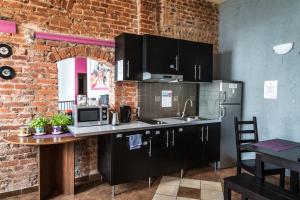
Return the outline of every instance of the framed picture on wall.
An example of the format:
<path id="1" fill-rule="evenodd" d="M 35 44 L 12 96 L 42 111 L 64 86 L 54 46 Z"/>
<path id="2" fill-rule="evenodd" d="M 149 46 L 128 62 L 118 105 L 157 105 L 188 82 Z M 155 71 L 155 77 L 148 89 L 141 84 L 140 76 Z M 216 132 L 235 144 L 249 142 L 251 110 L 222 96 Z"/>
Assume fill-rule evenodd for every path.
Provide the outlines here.
<path id="1" fill-rule="evenodd" d="M 111 71 L 110 67 L 103 63 L 97 61 L 91 60 L 88 63 L 88 73 L 89 79 L 88 79 L 90 83 L 89 86 L 90 86 L 90 90 L 109 90 L 110 80 L 110 75 Z"/>

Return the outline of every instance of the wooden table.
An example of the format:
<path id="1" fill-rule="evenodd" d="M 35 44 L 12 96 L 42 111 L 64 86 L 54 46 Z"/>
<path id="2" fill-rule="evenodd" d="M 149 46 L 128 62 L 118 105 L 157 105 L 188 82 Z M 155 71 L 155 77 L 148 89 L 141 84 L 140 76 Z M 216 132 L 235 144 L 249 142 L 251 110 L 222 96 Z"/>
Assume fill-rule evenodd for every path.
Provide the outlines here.
<path id="1" fill-rule="evenodd" d="M 262 175 L 262 171 L 265 162 L 273 164 L 279 167 L 285 168 L 291 170 L 290 181 L 290 191 L 294 193 L 298 193 L 299 191 L 299 179 L 300 167 L 300 163 L 298 159 L 300 155 L 300 147 L 295 147 L 290 149 L 279 151 L 275 151 L 271 149 L 256 146 L 253 144 L 248 144 L 250 145 L 246 145 L 242 148 L 249 151 L 256 152 L 256 176 L 260 177 L 261 179 Z"/>
<path id="2" fill-rule="evenodd" d="M 9 136 L 3 138 L 4 141 L 12 144 L 38 146 L 38 159 L 39 177 L 38 181 L 39 185 L 39 199 L 43 200 L 56 195 L 63 194 L 75 194 L 75 154 L 74 145 L 76 141 L 82 140 L 82 138 L 78 138 L 71 136 L 48 138 L 35 139 L 31 136 L 27 137 Z"/>

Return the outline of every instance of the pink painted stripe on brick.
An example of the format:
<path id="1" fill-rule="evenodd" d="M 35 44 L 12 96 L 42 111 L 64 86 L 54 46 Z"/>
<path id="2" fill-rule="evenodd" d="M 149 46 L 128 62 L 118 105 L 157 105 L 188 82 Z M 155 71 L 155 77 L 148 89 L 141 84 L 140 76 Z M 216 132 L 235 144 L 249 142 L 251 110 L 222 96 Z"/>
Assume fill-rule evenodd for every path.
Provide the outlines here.
<path id="1" fill-rule="evenodd" d="M 94 45 L 111 47 L 115 47 L 115 43 L 114 41 L 95 39 L 91 38 L 87 38 L 75 36 L 64 35 L 51 33 L 37 32 L 36 31 L 35 35 L 37 39 L 42 39 L 51 40 L 68 42 L 75 43 L 85 44 L 90 45 Z"/>
<path id="2" fill-rule="evenodd" d="M 10 33 L 15 34 L 16 32 L 16 23 L 11 21 L 1 20 L 0 21 L 0 32 Z"/>

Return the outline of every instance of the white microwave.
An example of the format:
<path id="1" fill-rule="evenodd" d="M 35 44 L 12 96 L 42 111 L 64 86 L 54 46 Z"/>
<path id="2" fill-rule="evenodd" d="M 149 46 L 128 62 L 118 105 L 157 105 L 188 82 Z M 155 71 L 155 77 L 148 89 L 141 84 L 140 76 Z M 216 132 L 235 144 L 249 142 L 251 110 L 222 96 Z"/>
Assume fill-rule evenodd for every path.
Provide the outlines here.
<path id="1" fill-rule="evenodd" d="M 74 124 L 74 126 L 78 127 L 91 126 L 105 125 L 109 124 L 109 117 L 108 106 L 77 106 L 77 105 L 73 107 L 72 112 L 72 116 Z"/>

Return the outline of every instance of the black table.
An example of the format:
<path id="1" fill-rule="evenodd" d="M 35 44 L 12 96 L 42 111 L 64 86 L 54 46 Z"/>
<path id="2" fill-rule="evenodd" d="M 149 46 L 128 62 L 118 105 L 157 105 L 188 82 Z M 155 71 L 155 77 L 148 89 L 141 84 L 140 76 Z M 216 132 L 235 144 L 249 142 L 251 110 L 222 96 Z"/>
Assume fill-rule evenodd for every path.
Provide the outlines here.
<path id="1" fill-rule="evenodd" d="M 298 193 L 299 191 L 299 179 L 300 167 L 300 163 L 298 159 L 300 155 L 300 147 L 295 147 L 290 149 L 279 151 L 275 151 L 271 149 L 263 147 L 259 147 L 253 144 L 248 144 L 243 146 L 243 149 L 248 150 L 246 151 L 256 152 L 256 176 L 261 178 L 262 176 L 262 171 L 265 162 L 273 164 L 279 167 L 285 168 L 291 170 L 290 181 L 290 191 L 294 193 Z"/>

